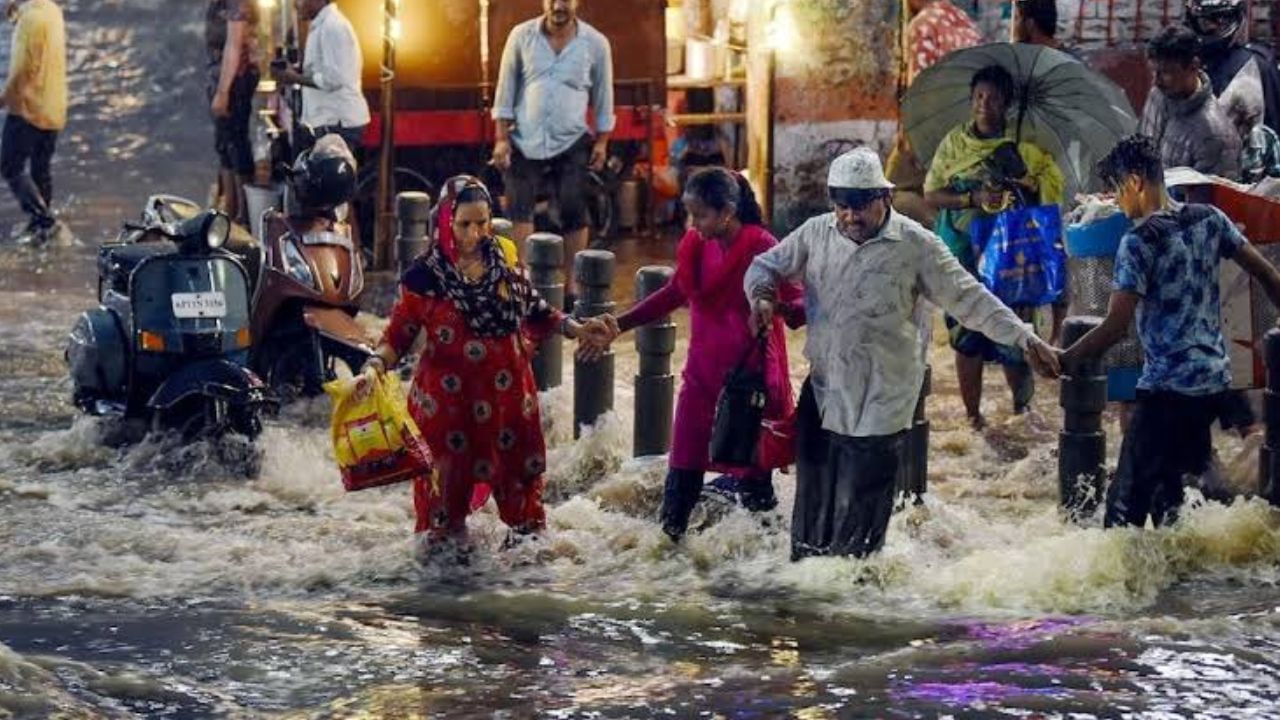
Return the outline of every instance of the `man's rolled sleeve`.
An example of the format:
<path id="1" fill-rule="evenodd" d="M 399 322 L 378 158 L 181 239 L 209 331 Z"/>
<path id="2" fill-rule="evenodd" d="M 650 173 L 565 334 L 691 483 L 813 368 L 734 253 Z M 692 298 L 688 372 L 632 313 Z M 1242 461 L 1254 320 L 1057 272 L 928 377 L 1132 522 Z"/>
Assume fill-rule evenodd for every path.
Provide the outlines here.
<path id="1" fill-rule="evenodd" d="M 515 106 L 517 84 L 519 80 L 519 67 L 520 45 L 522 41 L 518 26 L 509 33 L 500 62 L 498 79 L 494 97 L 494 105 L 491 115 L 494 120 L 514 121 L 516 119 Z"/>
<path id="2" fill-rule="evenodd" d="M 796 280 L 802 277 L 807 263 L 808 247 L 803 234 L 805 225 L 790 234 L 780 243 L 769 250 L 756 256 L 749 267 L 744 277 L 744 292 L 749 300 L 764 297 L 776 300 L 778 287 L 782 282 Z"/>
<path id="3" fill-rule="evenodd" d="M 607 38 L 600 36 L 592 69 L 592 82 L 591 101 L 595 114 L 595 123 L 597 132 L 612 132 L 616 126 L 616 118 L 614 108 L 613 72 L 611 46 Z"/>
<path id="4" fill-rule="evenodd" d="M 1011 345 L 1024 349 L 1034 333 L 1030 325 L 1024 322 L 1008 307 L 972 276 L 938 238 L 930 238 L 923 243 L 924 251 L 919 276 L 923 294 L 955 318 L 965 327 L 980 332 L 1000 344 Z"/>

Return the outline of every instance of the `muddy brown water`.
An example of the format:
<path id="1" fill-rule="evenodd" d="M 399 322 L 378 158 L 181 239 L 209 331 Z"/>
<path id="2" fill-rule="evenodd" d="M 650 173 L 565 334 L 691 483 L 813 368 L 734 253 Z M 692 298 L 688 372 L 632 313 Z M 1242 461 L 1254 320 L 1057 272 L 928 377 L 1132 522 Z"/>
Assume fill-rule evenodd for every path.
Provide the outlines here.
<path id="1" fill-rule="evenodd" d="M 99 443 L 103 427 L 71 408 L 62 344 L 77 313 L 93 303 L 94 248 L 155 189 L 201 198 L 212 159 L 200 72 L 201 3 L 190 0 L 67 1 L 74 110 L 55 163 L 58 207 L 82 243 L 38 250 L 0 240 L 0 717 L 633 718 L 659 717 L 1272 718 L 1280 714 L 1280 529 L 1275 512 L 1258 502 L 1195 506 L 1176 529 L 1111 532 L 1062 524 L 1056 511 L 1056 430 L 1060 421 L 1052 387 L 1043 383 L 1030 417 L 1009 418 L 1005 394 L 992 376 L 985 401 L 995 427 L 983 437 L 966 430 L 947 352 L 936 346 L 930 493 L 925 504 L 896 514 L 885 553 L 869 561 L 822 559 L 788 563 L 786 512 L 760 517 L 712 503 L 684 547 L 670 546 L 653 523 L 664 469 L 661 460 L 628 460 L 635 353 L 628 338 L 619 343 L 618 413 L 580 441 L 571 441 L 571 395 L 565 387 L 544 396 L 551 446 L 549 533 L 534 546 L 499 552 L 503 529 L 489 509 L 472 519 L 478 561 L 466 569 L 414 561 L 411 502 L 404 486 L 344 495 L 328 448 L 324 403 L 294 408 L 269 424 L 261 442 L 263 473 L 251 481 L 208 446 L 180 447 L 162 440 L 116 450 Z M 20 222 L 12 200 L 0 192 L 0 226 Z M 1226 465 L 1244 450 L 1237 440 L 1219 438 Z M 789 507 L 793 479 L 778 476 L 783 508 Z M 797 380 L 804 374 L 798 335 L 791 351 Z M 1118 436 L 1113 417 L 1108 424 L 1112 461 Z"/>

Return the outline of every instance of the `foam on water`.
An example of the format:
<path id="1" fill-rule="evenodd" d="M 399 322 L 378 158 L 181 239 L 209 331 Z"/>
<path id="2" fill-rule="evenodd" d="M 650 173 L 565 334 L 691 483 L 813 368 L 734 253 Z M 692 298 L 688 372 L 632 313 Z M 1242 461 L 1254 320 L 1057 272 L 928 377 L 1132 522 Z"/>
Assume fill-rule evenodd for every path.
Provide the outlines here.
<path id="1" fill-rule="evenodd" d="M 1056 463 L 1044 424 L 1033 418 L 1008 419 L 995 442 L 948 428 L 947 412 L 936 416 L 942 452 L 936 453 L 927 502 L 894 515 L 885 552 L 868 560 L 822 559 L 788 563 L 788 519 L 784 511 L 758 516 L 740 510 L 701 509 L 694 519 L 694 531 L 679 548 L 670 544 L 654 523 L 666 467 L 661 459 L 625 460 L 630 427 L 620 414 L 608 414 L 574 441 L 570 437 L 571 395 L 559 389 L 543 396 L 550 437 L 548 483 L 549 531 L 536 549 L 504 559 L 496 550 L 506 532 L 490 505 L 471 518 L 471 537 L 504 583 L 522 582 L 599 596 L 635 593 L 668 603 L 781 594 L 859 613 L 898 613 L 905 606 L 925 615 L 1051 613 L 1123 614 L 1148 606 L 1170 585 L 1208 573 L 1228 572 L 1256 580 L 1270 578 L 1280 555 L 1280 530 L 1273 511 L 1260 501 L 1239 501 L 1230 507 L 1204 502 L 1188 509 L 1181 524 L 1169 529 L 1106 531 L 1063 524 L 1056 509 Z M 0 453 L 6 484 L 0 489 L 26 510 L 6 533 L 18 540 L 12 559 L 0 566 L 0 587 L 37 595 L 179 596 L 230 593 L 263 596 L 394 587 L 417 577 L 411 540 L 412 511 L 407 485 L 344 494 L 323 426 L 270 424 L 261 439 L 261 474 L 253 481 L 235 477 L 210 446 L 179 447 L 152 439 L 123 451 L 102 447 L 100 422 L 81 418 L 70 427 Z M 792 476 L 778 475 L 780 508 L 789 508 L 794 494 Z M 1008 461 L 1005 445 L 1026 448 L 1022 458 Z"/>

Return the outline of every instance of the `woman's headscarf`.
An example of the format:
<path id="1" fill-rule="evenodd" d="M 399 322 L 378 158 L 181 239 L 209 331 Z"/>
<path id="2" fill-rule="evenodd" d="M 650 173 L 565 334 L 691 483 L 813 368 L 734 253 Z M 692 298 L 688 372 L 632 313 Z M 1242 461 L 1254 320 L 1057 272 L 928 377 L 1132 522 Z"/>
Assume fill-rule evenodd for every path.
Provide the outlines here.
<path id="1" fill-rule="evenodd" d="M 450 180 L 437 209 L 437 241 L 429 251 L 415 260 L 402 277 L 402 285 L 410 291 L 430 297 L 448 298 L 453 301 L 471 330 L 482 337 L 502 337 L 516 332 L 524 319 L 554 312 L 536 291 L 524 274 L 512 266 L 496 238 L 490 236 L 482 242 L 480 249 L 485 261 L 485 273 L 475 281 L 465 279 L 457 267 L 457 249 L 452 224 L 460 194 L 465 188 L 479 188 L 487 199 L 488 190 L 475 178 L 463 176 Z"/>

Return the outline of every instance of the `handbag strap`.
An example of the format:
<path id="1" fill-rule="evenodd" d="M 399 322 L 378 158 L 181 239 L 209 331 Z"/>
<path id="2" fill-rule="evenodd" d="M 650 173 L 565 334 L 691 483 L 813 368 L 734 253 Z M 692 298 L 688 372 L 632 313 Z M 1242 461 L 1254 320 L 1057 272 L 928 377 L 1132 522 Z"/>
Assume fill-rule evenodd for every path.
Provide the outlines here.
<path id="1" fill-rule="evenodd" d="M 761 330 L 757 335 L 755 339 L 748 347 L 734 367 L 731 375 L 741 375 L 746 369 L 748 364 L 758 350 L 763 358 L 767 345 L 767 328 Z"/>

